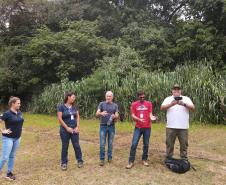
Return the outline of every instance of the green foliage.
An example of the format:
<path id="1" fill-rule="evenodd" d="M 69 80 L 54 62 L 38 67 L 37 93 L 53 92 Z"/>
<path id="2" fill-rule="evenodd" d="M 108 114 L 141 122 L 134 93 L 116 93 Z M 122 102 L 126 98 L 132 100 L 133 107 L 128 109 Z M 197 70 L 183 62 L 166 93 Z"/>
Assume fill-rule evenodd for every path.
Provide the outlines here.
<path id="1" fill-rule="evenodd" d="M 17 96 L 15 95 L 20 96 L 24 94 L 25 91 L 28 95 L 30 91 L 30 86 L 34 85 L 35 79 L 34 77 L 32 81 L 29 77 L 30 76 L 30 72 L 27 67 L 24 63 L 18 64 L 17 58 L 19 53 L 20 53 L 20 48 L 11 46 L 9 47 L 5 47 L 0 49 L 0 100 L 1 98 L 3 102 L 5 100 L 10 96 L 12 95 Z"/>
<path id="2" fill-rule="evenodd" d="M 170 91 L 170 84 L 177 80 L 181 83 L 185 83 L 188 88 L 185 92 L 192 95 L 197 102 L 198 108 L 193 117 L 198 120 L 222 122 L 225 109 L 225 89 L 225 85 L 226 59 L 226 0 L 220 0 L 138 0 L 117 1 L 89 0 L 78 1 L 74 0 L 59 0 L 55 1 L 39 0 L 5 0 L 0 2 L 0 101 L 4 103 L 10 95 L 20 96 L 26 105 L 32 95 L 38 95 L 46 85 L 46 90 L 41 94 L 41 98 L 34 101 L 41 101 L 39 105 L 43 104 L 45 108 L 33 105 L 33 109 L 39 112 L 54 112 L 56 103 L 67 88 L 74 88 L 78 93 L 79 99 L 84 99 L 79 104 L 88 110 L 83 110 L 82 114 L 87 117 L 94 114 L 97 103 L 103 99 L 104 91 L 111 89 L 117 94 L 116 99 L 120 104 L 121 110 L 125 117 L 129 116 L 128 109 L 129 105 L 135 98 L 136 89 L 143 88 L 149 93 L 149 98 L 153 99 L 155 107 L 159 107 L 160 102 Z M 52 103 L 47 91 L 52 93 L 57 92 L 59 93 Z M 188 89 L 195 91 L 194 83 L 198 87 L 200 94 L 196 94 Z M 159 86 L 166 86 L 165 91 L 159 94 Z M 122 45 L 118 48 L 114 46 L 118 42 Z M 191 77 L 184 77 L 188 73 L 192 73 Z M 193 80 L 193 75 L 197 80 L 198 85 Z M 205 89 L 202 94 L 200 88 Z M 197 69 L 201 70 L 199 74 Z M 176 68 L 176 72 L 172 71 Z M 82 80 L 77 82 L 72 81 Z"/>
<path id="3" fill-rule="evenodd" d="M 150 22 L 143 23 L 133 22 L 131 23 L 126 27 L 122 29 L 122 39 L 126 42 L 133 48 L 135 48 L 138 53 L 145 59 L 146 63 L 147 64 L 153 69 L 167 69 L 171 64 L 173 60 L 168 51 L 169 46 L 169 42 L 167 40 L 167 35 L 164 27 L 159 25 L 155 22 L 149 21 Z"/>
<path id="4" fill-rule="evenodd" d="M 92 117 L 95 115 L 96 107 L 100 101 L 104 100 L 104 95 L 107 90 L 112 90 L 115 95 L 115 100 L 119 105 L 121 115 L 125 118 L 129 118 L 129 108 L 132 101 L 136 100 L 136 94 L 137 90 L 142 89 L 146 92 L 147 99 L 153 102 L 154 106 L 154 113 L 156 113 L 163 119 L 163 114 L 159 109 L 161 104 L 165 97 L 170 96 L 173 83 L 180 83 L 183 87 L 183 94 L 192 98 L 196 106 L 196 110 L 192 117 L 195 121 L 221 123 L 224 121 L 226 101 L 225 86 L 225 77 L 220 75 L 216 75 L 211 66 L 207 65 L 189 65 L 177 67 L 174 72 L 168 72 L 152 71 L 142 64 L 140 57 L 133 49 L 129 48 L 120 47 L 120 53 L 118 57 L 108 57 L 103 59 L 103 65 L 94 72 L 93 74 L 79 82 L 63 82 L 59 84 L 54 84 L 45 88 L 44 92 L 39 96 L 34 98 L 31 107 L 34 112 L 47 113 L 52 113 L 56 112 L 56 105 L 62 101 L 63 93 L 68 90 L 74 90 L 77 94 L 77 99 L 81 114 L 85 117 Z"/>
<path id="5" fill-rule="evenodd" d="M 41 20 L 40 14 L 37 7 L 39 7 L 38 2 L 34 2 L 38 0 L 4 0 L 0 1 L 0 36 L 5 45 L 24 45 L 27 40 L 26 36 L 27 37 L 33 36 L 36 31 L 36 30 L 40 25 L 42 21 Z"/>
<path id="6" fill-rule="evenodd" d="M 44 86 L 65 79 L 74 80 L 78 80 L 85 76 L 89 75 L 99 59 L 114 53 L 114 49 L 113 42 L 107 40 L 101 36 L 97 36 L 98 30 L 97 23 L 88 21 L 78 21 L 72 22 L 61 23 L 62 31 L 55 33 L 44 27 L 38 30 L 38 32 L 33 38 L 27 39 L 29 40 L 25 46 L 21 46 L 15 47 L 11 46 L 7 47 L 3 47 L 0 51 L 0 70 L 2 71 L 0 74 L 1 93 L 0 98 L 5 98 L 11 94 L 21 96 L 25 99 L 31 94 L 35 92 L 39 92 Z"/>
<path id="7" fill-rule="evenodd" d="M 97 60 L 102 58 L 103 56 L 107 54 L 111 47 L 111 42 L 101 37 L 96 36 L 97 30 L 96 22 L 82 21 L 79 21 L 61 25 L 64 31 L 54 33 L 46 28 L 40 29 L 38 34 L 31 41 L 25 48 L 26 57 L 28 61 L 32 61 L 31 66 L 37 70 L 34 75 L 39 75 L 44 82 L 52 82 L 60 80 L 67 78 L 73 80 L 79 79 L 83 76 L 90 74 Z"/>
<path id="8" fill-rule="evenodd" d="M 190 21 L 185 24 L 183 23 L 177 27 L 177 33 L 175 36 L 175 45 L 170 50 L 177 62 L 178 61 L 193 61 L 199 59 L 199 60 L 205 58 L 209 60 L 212 59 L 215 61 L 215 66 L 222 66 L 223 64 L 225 50 L 226 44 L 220 35 L 217 34 L 217 32 L 216 28 L 210 25 L 204 25 L 204 24 L 197 21 Z"/>

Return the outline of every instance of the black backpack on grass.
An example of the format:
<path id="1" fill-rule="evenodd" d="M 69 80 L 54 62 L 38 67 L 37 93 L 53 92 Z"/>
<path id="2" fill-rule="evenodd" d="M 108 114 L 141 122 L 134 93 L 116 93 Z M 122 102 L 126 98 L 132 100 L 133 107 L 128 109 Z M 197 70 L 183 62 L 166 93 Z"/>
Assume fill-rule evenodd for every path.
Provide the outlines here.
<path id="1" fill-rule="evenodd" d="M 171 171 L 182 174 L 183 173 L 184 173 L 190 170 L 191 166 L 190 162 L 188 160 L 180 159 L 176 159 L 172 158 L 170 159 L 166 159 L 165 162 L 166 165 Z"/>

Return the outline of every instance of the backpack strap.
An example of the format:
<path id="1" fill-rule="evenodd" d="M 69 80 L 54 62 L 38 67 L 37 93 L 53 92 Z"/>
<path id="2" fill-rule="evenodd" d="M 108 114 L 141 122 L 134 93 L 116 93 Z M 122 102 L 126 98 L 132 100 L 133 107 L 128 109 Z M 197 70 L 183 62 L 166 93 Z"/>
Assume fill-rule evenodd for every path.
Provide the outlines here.
<path id="1" fill-rule="evenodd" d="M 192 165 L 191 164 L 191 168 L 195 171 L 197 171 L 195 167 Z"/>

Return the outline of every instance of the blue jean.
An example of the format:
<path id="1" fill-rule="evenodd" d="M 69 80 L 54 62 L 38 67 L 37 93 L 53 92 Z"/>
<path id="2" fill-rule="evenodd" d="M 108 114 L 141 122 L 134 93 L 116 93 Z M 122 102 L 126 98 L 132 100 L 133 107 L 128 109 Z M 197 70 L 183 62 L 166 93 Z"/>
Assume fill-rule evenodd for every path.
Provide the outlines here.
<path id="1" fill-rule="evenodd" d="M 113 125 L 108 126 L 106 125 L 101 125 L 100 128 L 100 133 L 99 131 L 100 139 L 100 160 L 104 160 L 105 158 L 105 150 L 106 138 L 108 142 L 108 160 L 111 160 L 112 158 L 113 143 L 115 132 L 115 126 Z"/>
<path id="2" fill-rule="evenodd" d="M 141 136 L 143 135 L 143 151 L 142 160 L 147 160 L 148 158 L 149 141 L 151 133 L 151 129 L 149 128 L 135 128 L 134 131 L 132 142 L 131 148 L 130 151 L 129 162 L 134 162 L 135 160 L 137 146 L 139 142 Z"/>
<path id="3" fill-rule="evenodd" d="M 61 164 L 67 164 L 68 162 L 68 153 L 69 141 L 71 140 L 75 153 L 76 158 L 78 162 L 83 162 L 82 157 L 82 153 L 81 148 L 79 142 L 79 134 L 77 133 L 72 133 L 74 134 L 67 132 L 64 128 L 60 128 L 60 134 L 62 143 L 61 158 Z"/>
<path id="4" fill-rule="evenodd" d="M 15 154 L 20 144 L 20 138 L 11 138 L 3 136 L 2 137 L 2 155 L 0 161 L 0 172 L 3 168 L 5 163 L 8 161 L 8 169 L 7 173 L 12 172 L 13 170 L 15 158 Z"/>

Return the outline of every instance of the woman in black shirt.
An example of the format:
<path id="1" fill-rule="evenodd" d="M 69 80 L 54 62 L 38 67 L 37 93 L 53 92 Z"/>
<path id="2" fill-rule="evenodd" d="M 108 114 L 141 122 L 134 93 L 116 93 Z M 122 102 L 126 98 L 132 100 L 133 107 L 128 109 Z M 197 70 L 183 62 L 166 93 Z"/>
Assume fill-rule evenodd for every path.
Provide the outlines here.
<path id="1" fill-rule="evenodd" d="M 17 97 L 10 97 L 9 102 L 9 107 L 10 109 L 3 114 L 0 118 L 0 122 L 2 119 L 5 123 L 5 128 L 1 129 L 2 135 L 2 155 L 0 161 L 0 172 L 1 172 L 3 168 L 5 163 L 8 161 L 8 169 L 6 177 L 9 180 L 14 180 L 16 179 L 14 174 L 12 173 L 14 165 L 15 154 L 18 148 L 20 143 L 20 139 L 22 131 L 22 128 L 24 120 L 22 116 L 22 114 L 20 110 L 21 102 L 19 98 Z"/>
<path id="2" fill-rule="evenodd" d="M 74 93 L 72 92 L 68 92 L 65 96 L 64 103 L 59 106 L 57 112 L 58 119 L 60 123 L 60 134 L 62 143 L 61 160 L 61 169 L 63 170 L 67 170 L 68 156 L 68 151 L 69 141 L 71 140 L 75 153 L 76 158 L 78 162 L 78 166 L 80 169 L 83 165 L 82 153 L 81 148 L 79 142 L 79 120 L 80 122 L 79 112 L 75 106 L 74 105 L 75 100 L 76 98 Z"/>

